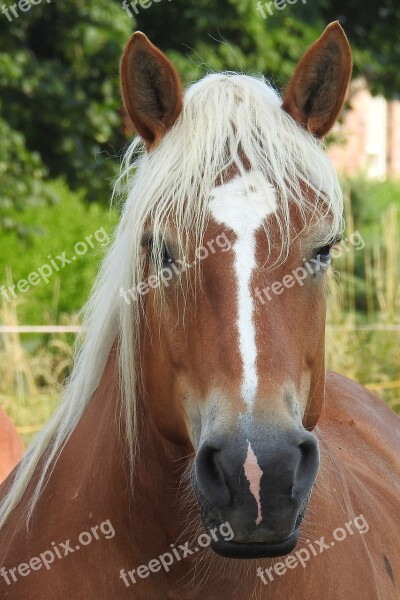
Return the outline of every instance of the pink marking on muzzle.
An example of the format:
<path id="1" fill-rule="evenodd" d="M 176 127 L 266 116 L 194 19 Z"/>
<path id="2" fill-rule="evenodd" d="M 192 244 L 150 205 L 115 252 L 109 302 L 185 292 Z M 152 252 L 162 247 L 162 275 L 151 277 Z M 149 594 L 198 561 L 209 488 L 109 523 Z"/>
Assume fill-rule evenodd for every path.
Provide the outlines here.
<path id="1" fill-rule="evenodd" d="M 245 475 L 249 483 L 250 491 L 254 497 L 257 503 L 258 512 L 257 517 L 255 521 L 256 525 L 260 524 L 262 520 L 261 504 L 260 497 L 260 482 L 263 472 L 258 464 L 257 458 L 253 450 L 249 441 L 247 439 L 248 445 L 248 450 L 246 459 L 244 465 L 244 469 Z"/>

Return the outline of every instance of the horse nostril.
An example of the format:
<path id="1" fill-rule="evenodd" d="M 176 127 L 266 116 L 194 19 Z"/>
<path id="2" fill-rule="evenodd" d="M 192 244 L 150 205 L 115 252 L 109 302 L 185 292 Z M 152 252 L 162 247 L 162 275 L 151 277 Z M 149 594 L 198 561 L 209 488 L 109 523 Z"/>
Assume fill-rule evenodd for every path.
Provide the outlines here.
<path id="1" fill-rule="evenodd" d="M 317 449 L 317 445 L 316 441 L 314 437 L 310 437 L 299 444 L 300 451 L 301 455 L 301 461 L 306 468 L 310 463 L 314 462 L 316 455 Z"/>
<path id="2" fill-rule="evenodd" d="M 319 463 L 319 459 L 318 444 L 313 434 L 307 433 L 307 437 L 300 442 L 298 446 L 300 453 L 299 459 L 295 475 L 295 482 L 292 491 L 292 497 L 293 497 L 303 494 L 306 489 L 311 487 L 317 474 Z"/>
<path id="3" fill-rule="evenodd" d="M 203 444 L 198 453 L 196 458 L 195 465 L 196 476 L 200 486 L 200 490 L 209 502 L 218 506 L 226 506 L 229 502 L 230 497 L 223 472 L 220 463 L 220 450 L 207 444 Z"/>

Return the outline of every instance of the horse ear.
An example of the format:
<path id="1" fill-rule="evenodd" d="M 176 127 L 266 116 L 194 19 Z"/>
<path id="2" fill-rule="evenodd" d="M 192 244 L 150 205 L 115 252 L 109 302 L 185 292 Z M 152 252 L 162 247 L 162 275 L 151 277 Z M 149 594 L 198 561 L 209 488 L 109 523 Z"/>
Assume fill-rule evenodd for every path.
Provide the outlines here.
<path id="1" fill-rule="evenodd" d="M 320 138 L 324 136 L 332 127 L 342 107 L 350 78 L 352 69 L 351 51 L 346 35 L 338 22 L 333 22 L 327 27 L 322 35 L 309 49 L 299 63 L 285 93 L 282 108 L 287 112 L 299 123 L 308 129 L 311 133 Z"/>
<path id="2" fill-rule="evenodd" d="M 162 52 L 153 45 L 143 33 L 137 31 L 130 39 L 126 47 L 121 60 L 120 71 L 122 95 L 125 107 L 137 132 L 144 140 L 148 149 L 156 145 L 176 121 L 182 109 L 182 86 L 178 75 L 174 67 Z"/>

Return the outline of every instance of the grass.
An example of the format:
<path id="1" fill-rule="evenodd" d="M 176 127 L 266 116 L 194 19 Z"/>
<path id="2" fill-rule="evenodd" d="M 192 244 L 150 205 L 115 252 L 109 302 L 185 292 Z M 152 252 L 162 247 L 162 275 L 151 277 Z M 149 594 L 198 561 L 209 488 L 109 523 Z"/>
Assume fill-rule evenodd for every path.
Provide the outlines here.
<path id="1" fill-rule="evenodd" d="M 62 389 L 62 384 L 72 365 L 74 340 L 72 334 L 63 334 L 39 336 L 30 334 L 7 333 L 0 336 L 0 403 L 16 425 L 26 445 L 31 441 L 35 434 L 51 416 L 57 406 Z M 16 302 L 4 302 L 0 311 L 0 323 L 10 326 L 18 325 L 17 307 Z M 77 317 L 72 316 L 61 320 L 61 324 L 70 325 L 77 325 Z"/>
<path id="2" fill-rule="evenodd" d="M 393 408 L 400 413 L 400 280 L 399 223 L 397 206 L 393 203 L 381 216 L 379 237 L 381 243 L 366 244 L 365 249 L 357 251 L 354 246 L 349 245 L 349 251 L 343 253 L 328 275 L 328 305 L 326 339 L 327 368 L 343 374 L 365 385 L 379 395 Z M 355 233 L 349 201 L 346 206 L 346 217 L 347 229 L 344 237 L 348 238 Z M 357 304 L 362 296 L 365 311 L 358 310 Z"/>
<path id="3" fill-rule="evenodd" d="M 54 392 L 50 394 L 39 392 L 31 395 L 27 401 L 21 401 L 6 395 L 0 394 L 0 404 L 10 417 L 17 428 L 25 445 L 27 447 L 35 435 L 51 417 L 57 407 L 59 399 L 59 395 Z"/>

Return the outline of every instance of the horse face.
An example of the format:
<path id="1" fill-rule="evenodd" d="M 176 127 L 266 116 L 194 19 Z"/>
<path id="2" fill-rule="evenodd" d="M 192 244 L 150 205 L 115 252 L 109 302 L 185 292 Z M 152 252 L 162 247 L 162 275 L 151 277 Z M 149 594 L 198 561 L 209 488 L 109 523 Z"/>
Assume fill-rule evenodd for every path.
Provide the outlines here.
<path id="1" fill-rule="evenodd" d="M 282 255 L 280 203 L 274 187 L 243 156 L 241 167 L 220 177 L 220 182 L 210 189 L 208 222 L 204 234 L 201 264 L 193 268 L 199 249 L 191 248 L 192 256 L 182 256 L 173 222 L 165 224 L 162 242 L 155 243 L 150 221 L 143 242 L 148 267 L 149 285 L 145 295 L 141 347 L 143 375 L 152 420 L 164 438 L 183 447 L 191 444 L 196 453 L 192 468 L 192 482 L 206 528 L 210 529 L 228 520 L 234 534 L 232 541 L 213 542 L 214 549 L 224 556 L 251 557 L 283 555 L 296 546 L 298 532 L 318 470 L 319 460 L 317 441 L 310 431 L 318 420 L 324 395 L 324 284 L 331 244 L 320 246 L 317 240 L 325 239 L 322 219 L 305 221 L 296 212 L 296 203 L 290 206 L 290 231 L 288 252 Z M 329 131 L 341 107 L 352 68 L 348 43 L 338 23 L 330 25 L 299 63 L 281 108 L 312 135 L 320 138 Z M 182 94 L 176 71 L 166 58 L 141 34 L 134 35 L 122 59 L 122 88 L 127 111 L 150 152 L 161 144 L 164 134 L 173 127 L 182 110 Z M 159 265 L 172 272 L 164 286 L 161 302 L 157 289 Z M 297 155 L 300 164 L 304 159 L 300 151 Z M 217 240 L 227 240 L 223 249 Z"/>
<path id="2" fill-rule="evenodd" d="M 241 176 L 237 175 L 213 190 L 210 196 L 210 213 L 201 251 L 195 249 L 185 260 L 185 272 L 178 271 L 183 260 L 174 255 L 175 242 L 172 231 L 164 246 L 173 275 L 169 278 L 161 303 L 156 290 L 147 293 L 145 313 L 150 334 L 144 338 L 145 372 L 151 375 L 145 385 L 158 400 L 152 408 L 154 420 L 165 437 L 183 444 L 189 436 L 196 453 L 192 469 L 192 483 L 201 508 L 204 523 L 208 530 L 228 520 L 234 532 L 233 541 L 214 543 L 214 550 L 228 556 L 271 556 L 291 551 L 297 540 L 298 532 L 318 469 L 319 457 L 317 441 L 308 430 L 318 419 L 324 395 L 324 355 L 325 285 L 330 249 L 317 247 L 314 241 L 321 238 L 320 225 L 299 228 L 284 260 L 280 259 L 281 245 L 274 189 L 256 173 L 249 172 Z M 293 213 L 292 222 L 295 229 L 296 217 Z M 183 292 L 181 277 L 186 279 Z"/>

